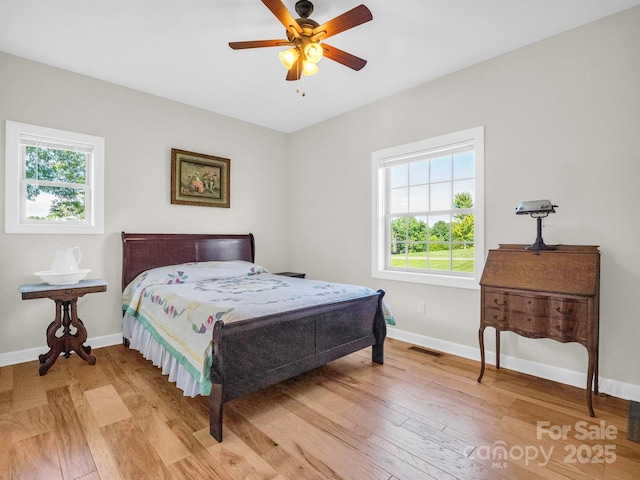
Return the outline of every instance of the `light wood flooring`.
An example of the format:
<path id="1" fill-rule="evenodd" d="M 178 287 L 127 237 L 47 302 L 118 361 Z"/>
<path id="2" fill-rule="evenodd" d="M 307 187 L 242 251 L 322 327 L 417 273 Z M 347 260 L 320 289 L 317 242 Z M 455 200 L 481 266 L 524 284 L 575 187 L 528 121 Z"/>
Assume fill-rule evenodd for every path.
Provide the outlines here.
<path id="1" fill-rule="evenodd" d="M 593 399 L 597 418 L 588 417 L 584 390 L 488 366 L 482 385 L 477 383 L 479 363 L 450 355 L 435 356 L 400 341 L 388 339 L 384 366 L 370 364 L 370 348 L 333 362 L 324 367 L 226 404 L 224 422 L 224 441 L 219 444 L 208 434 L 207 398 L 187 398 L 139 353 L 119 345 L 93 350 L 98 363 L 91 367 L 76 356 L 60 358 L 45 377 L 38 376 L 38 361 L 0 368 L 0 479 L 231 479 L 330 479 L 371 480 L 444 478 L 449 479 L 617 479 L 640 479 L 640 444 L 626 439 L 629 402 L 603 395 Z"/>

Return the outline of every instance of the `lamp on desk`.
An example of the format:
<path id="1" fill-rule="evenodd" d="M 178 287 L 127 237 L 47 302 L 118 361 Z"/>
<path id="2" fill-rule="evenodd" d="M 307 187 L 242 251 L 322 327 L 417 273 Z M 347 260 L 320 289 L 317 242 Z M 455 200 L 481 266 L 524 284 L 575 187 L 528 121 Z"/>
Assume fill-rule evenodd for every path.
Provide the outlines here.
<path id="1" fill-rule="evenodd" d="M 539 250 L 553 250 L 557 248 L 557 245 L 546 245 L 542 238 L 542 219 L 547 217 L 551 213 L 555 213 L 555 208 L 559 207 L 553 204 L 548 200 L 523 201 L 516 208 L 516 215 L 529 215 L 533 218 L 537 218 L 537 237 L 534 244 L 524 247 L 528 250 L 538 251 Z"/>

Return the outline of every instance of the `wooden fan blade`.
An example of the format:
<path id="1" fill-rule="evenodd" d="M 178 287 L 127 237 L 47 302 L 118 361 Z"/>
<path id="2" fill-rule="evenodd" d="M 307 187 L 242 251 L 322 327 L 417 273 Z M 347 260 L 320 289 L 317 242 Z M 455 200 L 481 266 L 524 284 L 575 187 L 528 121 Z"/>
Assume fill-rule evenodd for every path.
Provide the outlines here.
<path id="1" fill-rule="evenodd" d="M 297 22 L 284 5 L 281 0 L 261 0 L 267 7 L 278 19 L 287 30 L 293 34 L 295 38 L 299 38 L 302 30 Z"/>
<path id="2" fill-rule="evenodd" d="M 313 40 L 320 40 L 328 38 L 349 29 L 367 22 L 373 19 L 371 11 L 366 6 L 362 4 L 354 8 L 315 28 L 312 33 L 311 38 Z"/>
<path id="3" fill-rule="evenodd" d="M 363 59 L 351 54 L 334 47 L 330 46 L 326 44 L 322 44 L 324 56 L 332 60 L 342 64 L 354 70 L 358 71 L 362 69 L 367 63 L 367 61 Z"/>
<path id="4" fill-rule="evenodd" d="M 287 40 L 265 40 L 249 41 L 233 42 L 229 42 L 229 46 L 233 49 L 237 50 L 240 49 L 257 48 L 266 47 L 287 46 L 292 44 Z"/>
<path id="5" fill-rule="evenodd" d="M 300 79 L 302 72 L 302 58 L 300 57 L 299 56 L 296 62 L 288 71 L 286 78 L 287 81 L 295 81 Z"/>

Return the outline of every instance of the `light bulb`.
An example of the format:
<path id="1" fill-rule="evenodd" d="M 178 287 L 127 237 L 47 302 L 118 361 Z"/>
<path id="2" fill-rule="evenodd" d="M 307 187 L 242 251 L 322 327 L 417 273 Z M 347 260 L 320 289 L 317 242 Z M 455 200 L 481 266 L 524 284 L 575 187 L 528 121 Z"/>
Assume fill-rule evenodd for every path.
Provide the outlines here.
<path id="1" fill-rule="evenodd" d="M 299 56 L 297 49 L 291 48 L 281 52 L 279 54 L 280 61 L 287 70 L 291 69 L 296 62 Z"/>
<path id="2" fill-rule="evenodd" d="M 319 68 L 316 64 L 306 60 L 303 60 L 303 65 L 302 72 L 305 76 L 309 76 L 314 74 L 318 72 Z"/>
<path id="3" fill-rule="evenodd" d="M 307 61 L 314 63 L 318 63 L 322 59 L 323 55 L 323 49 L 321 45 L 317 43 L 307 43 L 304 47 L 304 54 Z"/>

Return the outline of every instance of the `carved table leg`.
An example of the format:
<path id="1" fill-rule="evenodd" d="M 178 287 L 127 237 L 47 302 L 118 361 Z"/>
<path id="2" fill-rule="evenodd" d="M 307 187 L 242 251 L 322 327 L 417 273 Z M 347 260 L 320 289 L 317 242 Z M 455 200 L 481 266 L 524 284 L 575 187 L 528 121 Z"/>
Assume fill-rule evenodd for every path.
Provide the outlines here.
<path id="1" fill-rule="evenodd" d="M 47 353 L 39 356 L 40 365 L 39 372 L 41 376 L 45 375 L 51 367 L 57 360 L 61 353 L 64 353 L 65 358 L 68 358 L 74 350 L 80 357 L 91 365 L 96 364 L 96 358 L 90 355 L 91 347 L 83 345 L 87 337 L 87 332 L 82 321 L 77 317 L 77 297 L 69 301 L 61 300 L 55 300 L 56 306 L 56 317 L 55 321 L 51 323 L 47 329 L 47 343 L 50 349 Z M 62 336 L 58 337 L 56 333 L 62 327 L 63 329 Z M 77 333 L 71 334 L 71 326 L 75 327 Z"/>
<path id="2" fill-rule="evenodd" d="M 57 330 L 63 325 L 62 314 L 64 301 L 60 300 L 56 300 L 56 315 L 55 320 L 51 323 L 47 329 L 47 345 L 51 348 L 48 352 L 39 356 L 39 360 L 41 364 L 39 368 L 39 375 L 42 376 L 46 374 L 48 370 L 56 361 L 58 357 L 63 351 L 64 342 L 58 337 L 56 335 Z"/>
<path id="3" fill-rule="evenodd" d="M 83 323 L 77 315 L 77 299 L 71 300 L 71 323 L 76 329 L 76 333 L 73 335 L 69 335 L 68 342 L 69 348 L 76 352 L 83 360 L 87 361 L 90 365 L 94 365 L 96 362 L 96 358 L 90 354 L 92 347 L 83 345 L 87 338 L 87 332 Z"/>

